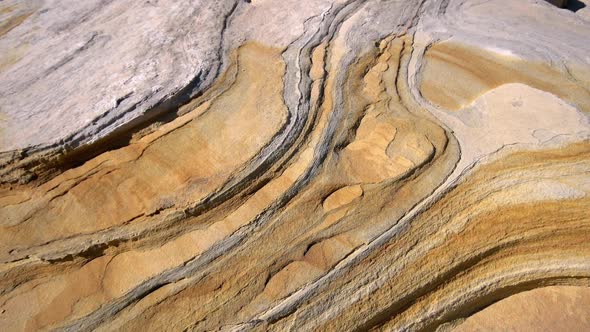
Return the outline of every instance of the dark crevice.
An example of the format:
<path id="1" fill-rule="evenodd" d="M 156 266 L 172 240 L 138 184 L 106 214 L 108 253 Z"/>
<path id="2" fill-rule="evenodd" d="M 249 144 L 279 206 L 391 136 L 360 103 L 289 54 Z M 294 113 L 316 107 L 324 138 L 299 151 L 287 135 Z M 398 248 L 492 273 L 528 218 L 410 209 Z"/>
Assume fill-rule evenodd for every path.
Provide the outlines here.
<path id="1" fill-rule="evenodd" d="M 581 9 L 586 7 L 586 5 L 582 2 L 578 0 L 569 0 L 566 8 L 574 13 Z"/>
<path id="2" fill-rule="evenodd" d="M 555 6 L 560 8 L 567 9 L 575 13 L 576 12 L 581 9 L 586 7 L 585 3 L 579 0 L 544 0 L 551 4 Z"/>
<path id="3" fill-rule="evenodd" d="M 71 262 L 77 259 L 81 258 L 87 261 L 103 256 L 106 250 L 111 247 L 116 247 L 120 245 L 122 241 L 118 240 L 114 240 L 109 242 L 97 244 L 92 246 L 81 252 L 73 254 L 69 254 L 63 257 L 55 259 L 50 259 L 44 260 L 51 264 L 55 264 L 67 262 Z"/>

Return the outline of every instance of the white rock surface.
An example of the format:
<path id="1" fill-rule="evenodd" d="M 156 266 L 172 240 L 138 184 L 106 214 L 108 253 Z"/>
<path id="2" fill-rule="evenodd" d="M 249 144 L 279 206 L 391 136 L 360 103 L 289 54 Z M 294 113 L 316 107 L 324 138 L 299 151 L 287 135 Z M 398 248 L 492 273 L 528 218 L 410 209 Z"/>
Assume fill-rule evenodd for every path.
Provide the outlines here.
<path id="1" fill-rule="evenodd" d="M 77 145 L 96 140 L 137 117 L 187 87 L 198 90 L 209 84 L 218 73 L 220 45 L 226 17 L 231 13 L 233 3 L 229 1 L 220 2 L 200 1 L 106 1 L 92 0 L 73 3 L 66 0 L 41 1 L 3 1 L 2 7 L 20 7 L 26 5 L 34 9 L 25 21 L 0 38 L 0 54 L 8 54 L 23 50 L 16 54 L 12 64 L 3 66 L 0 72 L 0 112 L 2 116 L 0 151 L 52 145 L 60 142 Z"/>

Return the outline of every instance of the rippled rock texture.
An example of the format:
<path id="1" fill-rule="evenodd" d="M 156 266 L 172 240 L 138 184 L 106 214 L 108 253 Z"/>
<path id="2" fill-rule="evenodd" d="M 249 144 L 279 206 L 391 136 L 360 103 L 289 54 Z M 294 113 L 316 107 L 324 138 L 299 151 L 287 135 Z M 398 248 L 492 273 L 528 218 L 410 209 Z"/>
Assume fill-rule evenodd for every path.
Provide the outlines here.
<path id="1" fill-rule="evenodd" d="M 316 331 L 579 330 L 590 329 L 590 40 L 590 17 L 585 9 L 566 10 L 538 0 L 394 0 L 111 1 L 1 1 L 0 7 L 0 331 L 70 330 L 177 331 Z"/>

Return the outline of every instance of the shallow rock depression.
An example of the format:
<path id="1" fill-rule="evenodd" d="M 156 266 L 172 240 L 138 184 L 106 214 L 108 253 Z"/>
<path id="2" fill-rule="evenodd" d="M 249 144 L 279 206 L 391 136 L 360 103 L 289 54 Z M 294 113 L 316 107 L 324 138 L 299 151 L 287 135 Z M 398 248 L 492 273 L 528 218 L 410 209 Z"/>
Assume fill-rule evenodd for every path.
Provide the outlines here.
<path id="1" fill-rule="evenodd" d="M 0 331 L 130 331 L 425 331 L 590 330 L 590 16 L 584 1 L 569 1 L 563 9 L 541 0 L 258 0 L 42 1 L 0 0 Z"/>

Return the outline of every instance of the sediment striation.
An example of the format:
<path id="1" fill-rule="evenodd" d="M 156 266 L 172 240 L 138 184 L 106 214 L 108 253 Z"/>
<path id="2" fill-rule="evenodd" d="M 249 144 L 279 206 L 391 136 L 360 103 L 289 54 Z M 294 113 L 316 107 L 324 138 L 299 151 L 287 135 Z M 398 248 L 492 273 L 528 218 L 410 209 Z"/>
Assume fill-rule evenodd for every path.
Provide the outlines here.
<path id="1" fill-rule="evenodd" d="M 584 9 L 564 10 L 539 0 L 301 1 L 46 1 L 1 1 L 0 7 L 0 329 L 4 331 L 66 330 L 183 331 L 400 331 L 590 329 L 590 194 L 590 18 Z"/>

